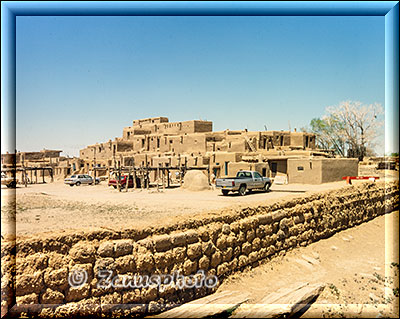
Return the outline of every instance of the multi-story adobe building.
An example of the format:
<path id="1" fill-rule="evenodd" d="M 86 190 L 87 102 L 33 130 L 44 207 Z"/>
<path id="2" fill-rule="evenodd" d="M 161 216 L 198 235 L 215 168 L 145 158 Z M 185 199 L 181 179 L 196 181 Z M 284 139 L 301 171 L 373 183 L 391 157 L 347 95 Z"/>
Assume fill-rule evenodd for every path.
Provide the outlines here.
<path id="1" fill-rule="evenodd" d="M 95 167 L 104 169 L 103 175 L 112 168 L 120 166 L 149 167 L 163 166 L 168 167 L 206 167 L 217 177 L 231 176 L 244 169 L 255 170 L 266 176 L 274 177 L 279 175 L 284 176 L 292 183 L 321 183 L 337 180 L 346 175 L 357 175 L 357 160 L 353 159 L 332 158 L 332 154 L 316 149 L 315 135 L 306 132 L 278 131 L 258 131 L 236 130 L 213 131 L 213 123 L 209 121 L 195 120 L 179 122 L 170 122 L 165 116 L 145 119 L 134 120 L 131 126 L 123 128 L 122 137 L 88 146 L 80 151 L 80 159 L 84 162 L 82 171 L 88 173 Z M 153 174 L 153 180 L 157 177 Z"/>

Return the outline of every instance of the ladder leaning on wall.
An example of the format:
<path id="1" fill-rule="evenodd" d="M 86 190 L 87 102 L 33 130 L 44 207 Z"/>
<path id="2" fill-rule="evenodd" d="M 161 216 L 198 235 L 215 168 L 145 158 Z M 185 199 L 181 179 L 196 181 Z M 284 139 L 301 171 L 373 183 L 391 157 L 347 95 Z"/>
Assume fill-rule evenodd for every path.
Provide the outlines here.
<path id="1" fill-rule="evenodd" d="M 245 139 L 249 146 L 252 152 L 256 152 L 256 150 L 254 146 L 251 142 L 248 136 L 247 135 L 243 136 L 245 137 Z"/>

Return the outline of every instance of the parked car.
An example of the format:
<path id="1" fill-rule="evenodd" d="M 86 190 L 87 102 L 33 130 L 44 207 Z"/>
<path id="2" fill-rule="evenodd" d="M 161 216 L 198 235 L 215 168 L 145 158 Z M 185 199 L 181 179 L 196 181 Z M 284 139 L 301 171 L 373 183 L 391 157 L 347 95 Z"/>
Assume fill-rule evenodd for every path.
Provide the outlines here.
<path id="1" fill-rule="evenodd" d="M 128 176 L 126 175 L 121 175 L 120 184 L 123 189 L 124 187 L 125 189 Z M 108 186 L 112 186 L 115 188 L 117 188 L 118 182 L 118 177 L 109 180 L 108 185 Z M 128 184 L 128 188 L 133 188 L 134 186 L 133 180 L 133 176 L 130 176 Z"/>
<path id="2" fill-rule="evenodd" d="M 7 177 L 7 175 L 3 173 L 1 175 L 1 183 L 2 185 L 6 185 L 9 188 L 15 188 L 18 182 L 18 179 L 11 177 Z"/>
<path id="3" fill-rule="evenodd" d="M 86 184 L 91 185 L 93 184 L 94 180 L 90 175 L 80 174 L 75 174 L 77 175 L 73 175 L 68 178 L 65 178 L 64 183 L 70 185 L 71 187 L 75 185 L 78 186 L 82 184 Z M 95 183 L 96 185 L 99 184 L 100 180 L 97 178 L 96 177 Z"/>
<path id="4" fill-rule="evenodd" d="M 253 171 L 239 171 L 235 177 L 224 178 L 220 178 L 216 179 L 216 187 L 221 189 L 223 195 L 227 195 L 231 191 L 233 192 L 238 191 L 240 195 L 244 196 L 247 191 L 251 191 L 255 189 L 261 189 L 267 192 L 272 184 L 271 180 L 267 177 L 262 177 L 259 172 Z"/>

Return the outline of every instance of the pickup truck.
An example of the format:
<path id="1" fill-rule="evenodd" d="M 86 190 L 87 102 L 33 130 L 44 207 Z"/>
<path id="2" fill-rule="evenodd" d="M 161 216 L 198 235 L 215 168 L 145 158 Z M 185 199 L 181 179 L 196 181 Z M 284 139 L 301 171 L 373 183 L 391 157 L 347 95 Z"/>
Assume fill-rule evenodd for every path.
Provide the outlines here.
<path id="1" fill-rule="evenodd" d="M 238 191 L 241 196 L 245 195 L 247 190 L 250 192 L 255 189 L 263 189 L 266 193 L 269 189 L 272 183 L 270 179 L 266 177 L 262 177 L 258 172 L 252 171 L 239 171 L 235 178 L 222 178 L 216 179 L 216 187 L 221 189 L 223 195 L 227 195 L 231 191 Z"/>

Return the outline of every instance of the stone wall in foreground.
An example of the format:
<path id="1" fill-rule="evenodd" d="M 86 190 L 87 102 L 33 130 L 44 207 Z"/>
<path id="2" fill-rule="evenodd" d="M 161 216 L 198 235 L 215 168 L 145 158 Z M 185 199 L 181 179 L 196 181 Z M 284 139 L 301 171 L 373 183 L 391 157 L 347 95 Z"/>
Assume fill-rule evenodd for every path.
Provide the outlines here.
<path id="1" fill-rule="evenodd" d="M 175 274 L 196 280 L 217 278 L 220 283 L 227 275 L 249 267 L 254 267 L 275 255 L 299 246 L 304 246 L 398 208 L 399 186 L 397 181 L 389 183 L 364 183 L 357 186 L 348 186 L 338 190 L 315 194 L 268 205 L 243 208 L 235 212 L 202 220 L 190 221 L 181 225 L 149 230 L 98 231 L 73 235 L 62 235 L 50 238 L 36 238 L 19 241 L 16 248 L 11 244 L 2 244 L 1 259 L 2 283 L 2 311 L 6 309 L 15 287 L 17 306 L 12 308 L 12 312 L 32 312 L 44 317 L 94 316 L 111 311 L 114 316 L 141 315 L 157 312 L 213 292 L 218 287 L 180 288 L 181 279 L 174 277 L 173 284 L 153 284 L 147 287 L 99 288 L 99 271 L 110 271 L 117 284 L 125 279 L 140 275 Z M 71 281 L 82 279 L 83 270 L 86 275 L 83 286 L 71 287 Z M 16 264 L 13 263 L 13 252 L 16 252 Z M 12 275 L 14 270 L 16 280 L 13 286 Z"/>

